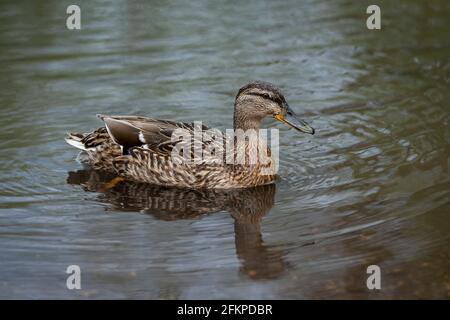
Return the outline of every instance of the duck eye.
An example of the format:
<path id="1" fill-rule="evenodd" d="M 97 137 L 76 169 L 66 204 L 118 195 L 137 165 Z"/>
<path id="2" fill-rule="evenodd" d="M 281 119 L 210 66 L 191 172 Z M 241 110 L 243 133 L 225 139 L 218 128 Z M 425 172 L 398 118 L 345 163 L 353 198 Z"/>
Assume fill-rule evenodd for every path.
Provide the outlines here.
<path id="1" fill-rule="evenodd" d="M 269 94 L 264 94 L 264 98 L 272 101 L 278 104 L 281 104 L 282 102 L 280 98 L 276 96 L 273 96 Z"/>

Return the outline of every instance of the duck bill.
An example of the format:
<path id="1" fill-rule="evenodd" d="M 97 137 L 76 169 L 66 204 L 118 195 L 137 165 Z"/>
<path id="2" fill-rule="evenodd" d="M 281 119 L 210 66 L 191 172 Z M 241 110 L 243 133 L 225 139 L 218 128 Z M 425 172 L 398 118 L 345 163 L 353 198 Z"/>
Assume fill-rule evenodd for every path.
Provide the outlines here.
<path id="1" fill-rule="evenodd" d="M 293 111 L 289 108 L 288 109 L 285 115 L 278 114 L 275 117 L 276 120 L 283 122 L 301 132 L 311 134 L 313 135 L 315 133 L 315 129 L 310 126 L 309 124 L 302 120 L 297 117 Z"/>

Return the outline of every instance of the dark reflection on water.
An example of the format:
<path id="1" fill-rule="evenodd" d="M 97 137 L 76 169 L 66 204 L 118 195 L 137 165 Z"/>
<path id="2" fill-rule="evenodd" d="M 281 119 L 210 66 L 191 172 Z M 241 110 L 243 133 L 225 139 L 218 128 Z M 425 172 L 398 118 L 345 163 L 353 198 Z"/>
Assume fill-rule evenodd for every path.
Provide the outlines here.
<path id="1" fill-rule="evenodd" d="M 77 1 L 82 11 L 82 31 L 67 31 L 65 24 L 67 4 L 62 1 L 0 1 L 0 266 L 0 298 L 315 298 L 450 298 L 450 107 L 450 72 L 449 1 L 379 0 L 383 29 L 373 32 L 366 29 L 366 8 L 372 1 L 206 1 Z M 187 121 L 200 121 L 223 130 L 231 126 L 233 100 L 239 87 L 254 78 L 279 84 L 293 110 L 318 130 L 315 136 L 301 135 L 269 120 L 264 125 L 280 128 L 280 179 L 275 186 L 228 193 L 183 191 L 127 184 L 103 192 L 98 182 L 107 177 L 88 171 L 80 171 L 75 151 L 62 140 L 67 131 L 88 131 L 101 125 L 95 114 L 129 114 Z M 82 267 L 82 291 L 67 291 L 65 270 L 70 263 Z M 372 263 L 381 266 L 382 290 L 375 292 L 366 288 L 366 267 Z"/>
<path id="2" fill-rule="evenodd" d="M 111 180 L 114 176 L 110 174 L 87 169 L 69 173 L 67 183 L 81 185 L 84 190 L 92 192 L 102 192 L 98 196 L 99 201 L 110 203 L 115 207 L 128 211 L 135 211 L 151 215 L 160 220 L 172 221 L 182 219 L 194 219 L 224 210 L 228 212 L 234 220 L 234 232 L 237 257 L 242 261 L 241 271 L 252 279 L 269 279 L 278 277 L 286 268 L 287 264 L 283 260 L 283 251 L 264 244 L 261 233 L 260 226 L 262 218 L 273 208 L 276 188 L 275 184 L 239 190 L 193 190 L 123 182 L 111 189 L 105 190 L 105 183 Z"/>

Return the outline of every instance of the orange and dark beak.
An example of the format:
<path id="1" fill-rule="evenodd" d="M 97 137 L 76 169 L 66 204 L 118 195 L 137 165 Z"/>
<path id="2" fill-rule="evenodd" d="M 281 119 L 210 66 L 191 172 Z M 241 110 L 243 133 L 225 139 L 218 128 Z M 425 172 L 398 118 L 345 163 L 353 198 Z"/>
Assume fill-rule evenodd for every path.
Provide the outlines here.
<path id="1" fill-rule="evenodd" d="M 298 118 L 289 106 L 287 104 L 286 109 L 286 115 L 278 114 L 273 117 L 277 120 L 285 123 L 299 131 L 313 135 L 315 133 L 315 129 L 313 128 L 304 121 Z"/>

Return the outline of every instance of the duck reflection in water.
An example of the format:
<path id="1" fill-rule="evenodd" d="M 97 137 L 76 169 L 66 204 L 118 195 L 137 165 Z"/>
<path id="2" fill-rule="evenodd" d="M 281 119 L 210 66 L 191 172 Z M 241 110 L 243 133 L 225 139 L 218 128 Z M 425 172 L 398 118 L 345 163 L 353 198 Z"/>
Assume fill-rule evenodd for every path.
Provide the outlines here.
<path id="1" fill-rule="evenodd" d="M 274 184 L 245 189 L 233 190 L 202 190 L 171 188 L 153 185 L 128 182 L 123 182 L 112 188 L 105 187 L 105 183 L 111 180 L 110 174 L 89 169 L 69 173 L 67 180 L 69 184 L 81 185 L 86 192 L 99 192 L 98 201 L 109 203 L 122 210 L 140 212 L 150 214 L 157 219 L 169 221 L 183 219 L 193 219 L 221 211 L 228 211 L 234 219 L 234 228 L 236 253 L 241 263 L 240 271 L 252 279 L 269 279 L 278 277 L 287 269 L 288 265 L 283 259 L 284 252 L 278 248 L 265 245 L 260 232 L 262 218 L 268 213 L 273 206 L 276 188 Z"/>

